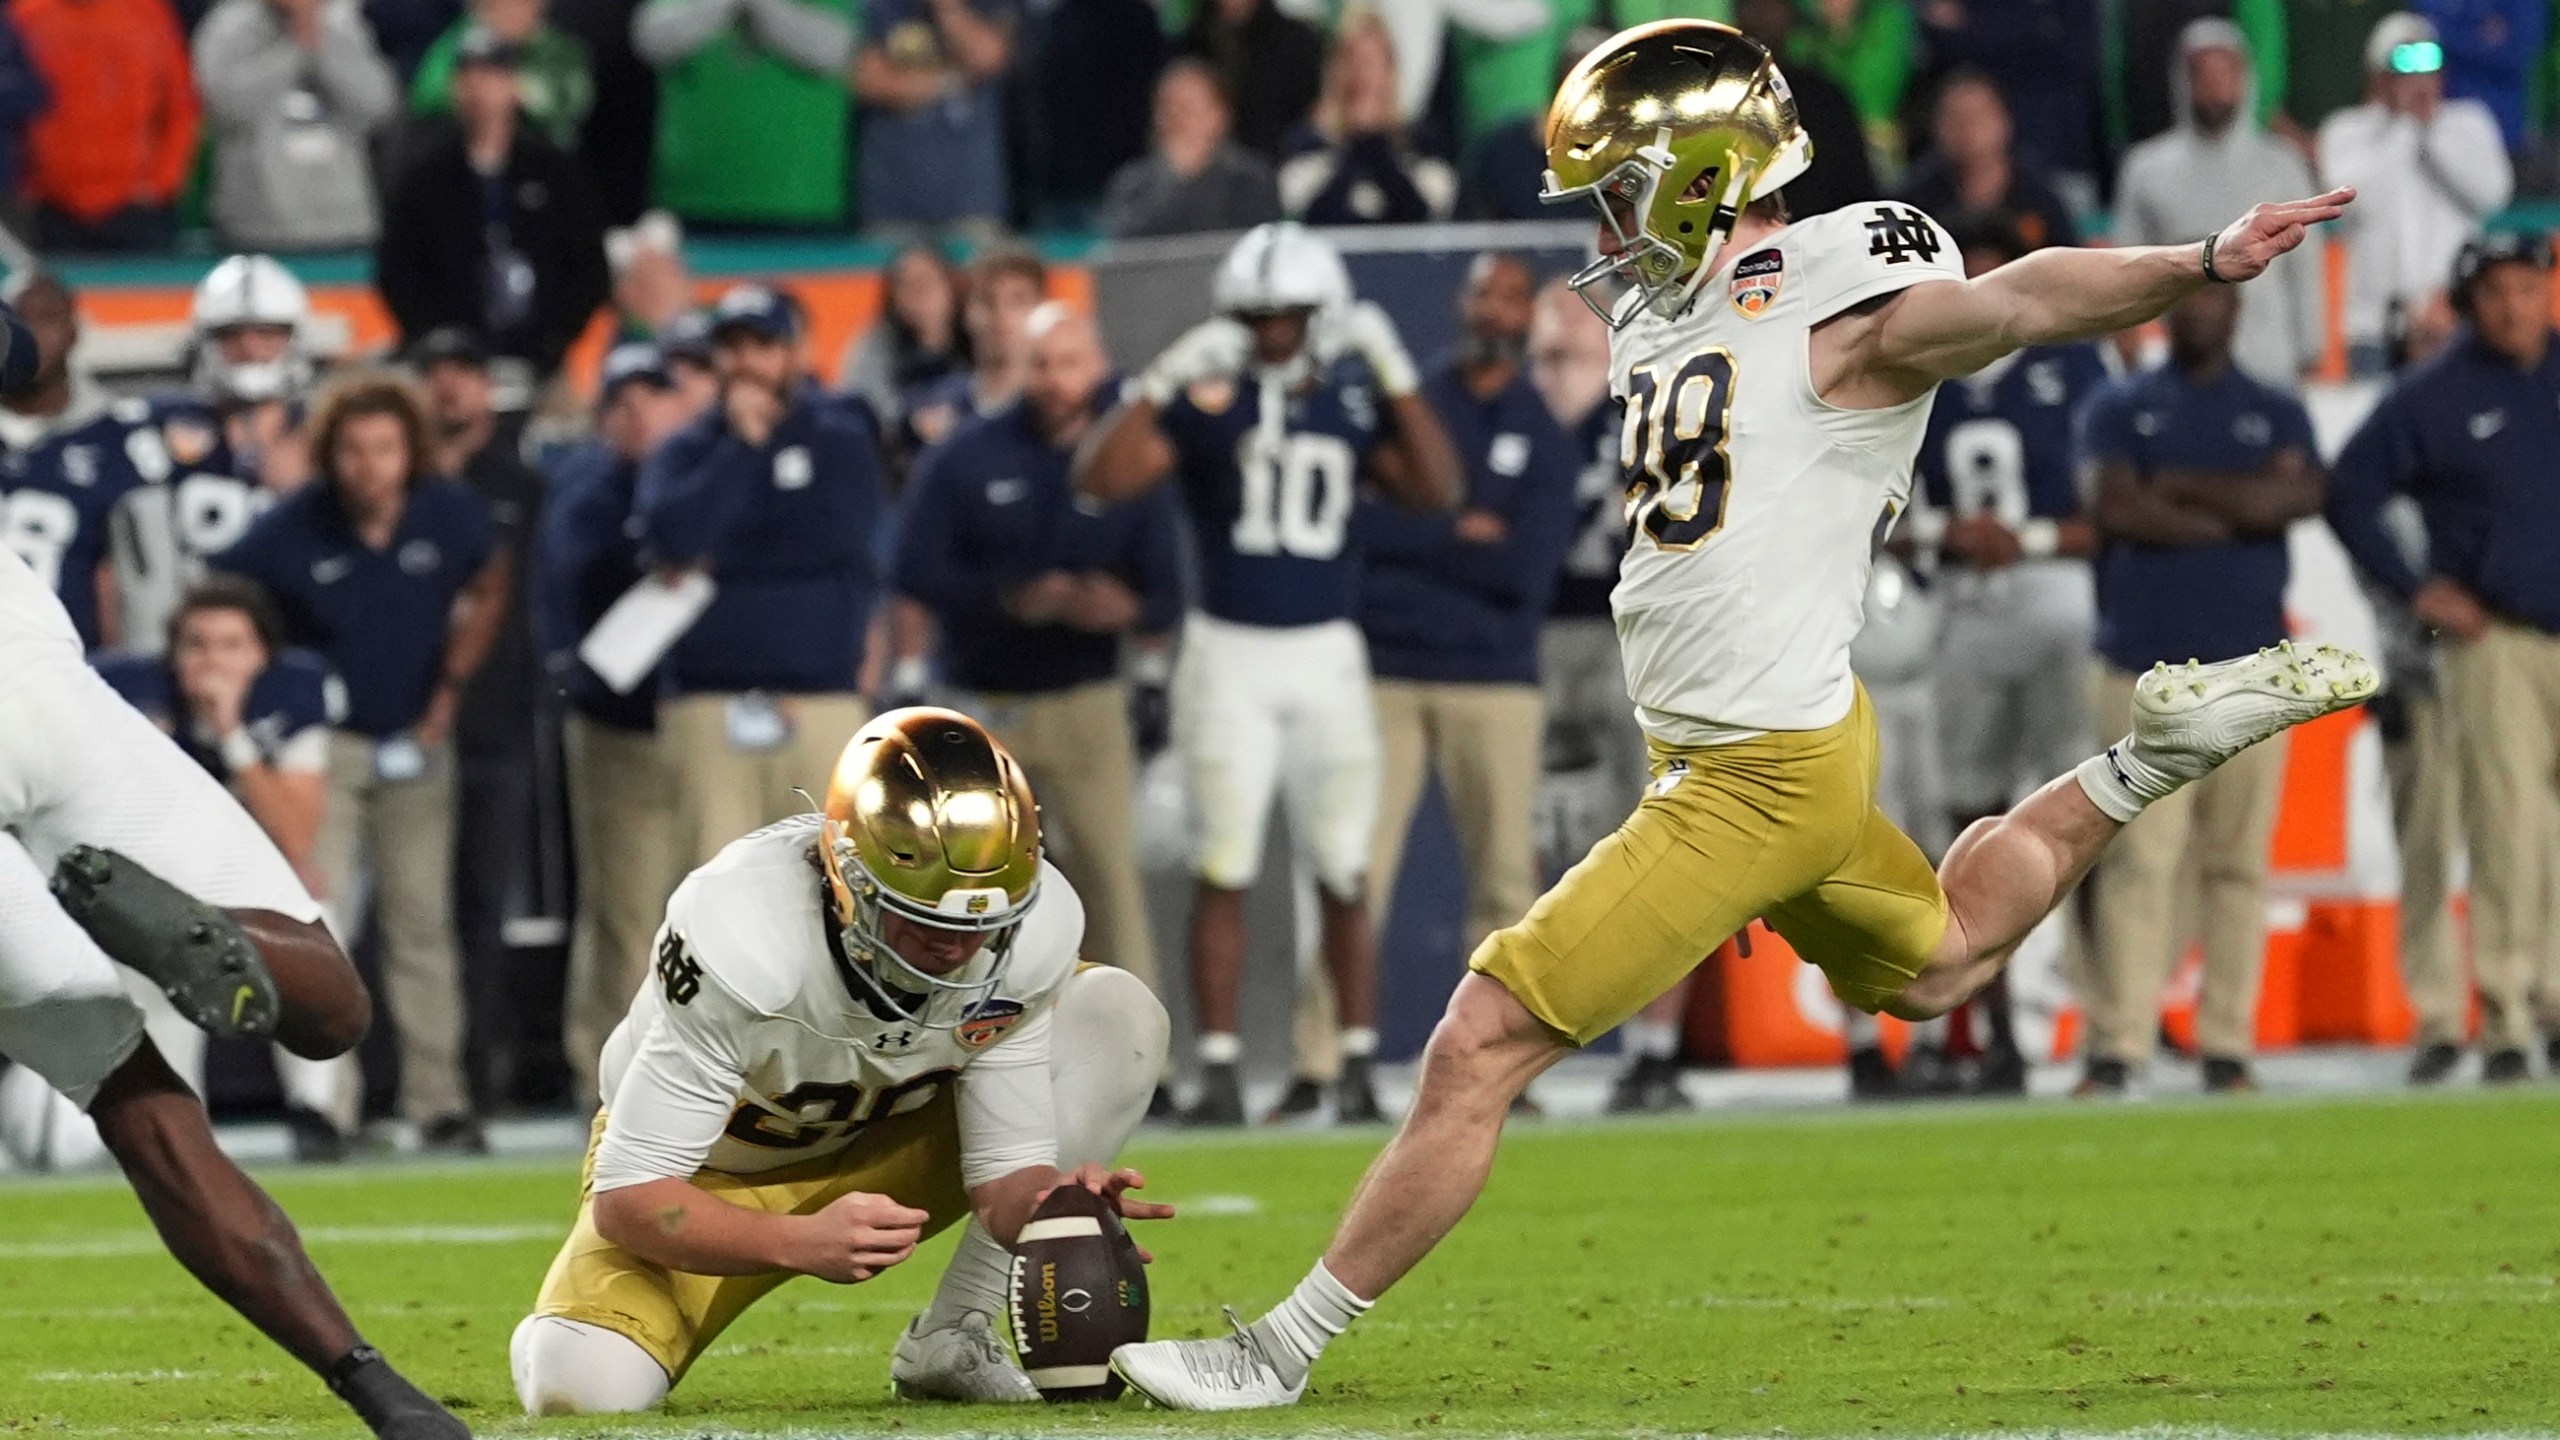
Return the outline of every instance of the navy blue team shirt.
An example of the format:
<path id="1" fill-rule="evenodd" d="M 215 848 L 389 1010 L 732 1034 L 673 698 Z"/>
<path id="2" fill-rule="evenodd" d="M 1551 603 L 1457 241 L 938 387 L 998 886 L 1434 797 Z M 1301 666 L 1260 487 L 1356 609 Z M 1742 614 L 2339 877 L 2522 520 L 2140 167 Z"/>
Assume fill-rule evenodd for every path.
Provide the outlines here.
<path id="1" fill-rule="evenodd" d="M 653 732 L 656 724 L 656 680 L 645 679 L 626 694 L 616 694 L 577 657 L 578 645 L 607 610 L 644 575 L 632 515 L 640 468 L 601 441 L 588 441 L 559 456 L 551 465 L 545 503 L 536 537 L 529 600 L 535 643 L 548 675 L 573 707 L 595 721 L 626 731 Z"/>
<path id="2" fill-rule="evenodd" d="M 1421 392 L 1448 432 L 1466 473 L 1466 509 L 1497 512 L 1508 524 L 1505 539 L 1488 545 L 1459 539 L 1455 512 L 1420 512 L 1374 501 L 1364 502 L 1358 519 L 1364 559 L 1358 612 L 1375 675 L 1419 681 L 1535 684 L 1538 679 L 1538 639 L 1566 552 L 1573 540 L 1583 449 L 1555 420 L 1524 373 L 1486 401 L 1468 392 L 1455 365 L 1443 363 L 1426 377 Z"/>
<path id="3" fill-rule="evenodd" d="M 12 446 L 0 458 L 0 541 L 18 554 L 58 595 L 86 647 L 95 648 L 101 643 L 97 577 L 107 557 L 111 514 L 124 497 L 145 483 L 134 457 L 135 417 L 114 408 L 101 408 L 93 416 L 53 430 L 27 448 Z"/>
<path id="4" fill-rule="evenodd" d="M 1989 512 L 1995 517 L 2065 519 L 2082 511 L 2073 423 L 2088 397 L 2110 377 L 2096 345 L 2083 343 L 2025 349 L 1993 380 L 1983 385 L 1960 379 L 1939 386 L 1917 466 L 1924 495 L 1932 506 L 1961 516 Z"/>
<path id="5" fill-rule="evenodd" d="M 805 387 L 761 446 L 751 446 L 732 432 L 717 405 L 671 437 L 642 465 L 634 498 L 642 553 L 653 565 L 707 567 L 718 585 L 717 597 L 664 661 L 663 690 L 671 694 L 756 691 L 824 693 L 854 690 L 880 581 L 876 550 L 885 516 L 877 437 L 863 411 L 835 404 L 813 387 Z"/>
<path id="6" fill-rule="evenodd" d="M 2275 644 L 2287 636 L 2282 596 L 2290 573 L 2285 537 L 2279 533 L 2202 546 L 2160 546 L 2102 537 L 2096 564 L 2097 650 L 2119 669 L 2139 672 L 2156 663 L 2224 659 Z M 2310 419 L 2298 401 L 2227 366 L 2217 378 L 2200 384 L 2169 364 L 2115 381 L 2092 397 L 2083 415 L 2081 453 L 2086 461 L 2124 460 L 2142 480 L 2168 466 L 2237 474 L 2260 472 L 2285 447 L 2316 455 Z"/>
<path id="7" fill-rule="evenodd" d="M 264 513 L 235 545 L 212 560 L 214 567 L 258 581 L 277 602 L 289 642 L 320 652 L 346 685 L 346 730 L 377 739 L 403 734 L 424 714 L 440 679 L 455 599 L 489 561 L 497 535 L 485 501 L 458 481 L 425 480 L 413 486 L 390 544 L 376 551 L 359 539 L 333 485 L 317 479 Z"/>
<path id="8" fill-rule="evenodd" d="M 1141 600 L 1140 634 L 1170 631 L 1183 608 L 1179 519 L 1174 497 L 1161 487 L 1125 504 L 1104 504 L 1077 493 L 1070 478 L 1072 451 L 1052 444 L 1041 434 L 1033 407 L 1019 402 L 962 428 L 924 455 L 907 489 L 894 566 L 896 587 L 934 610 L 943 631 L 942 659 L 947 680 L 964 689 L 997 694 L 1048 693 L 1112 678 L 1120 667 L 1121 636 L 1085 633 L 1062 625 L 1024 625 L 1002 608 L 1006 593 L 1046 571 L 1104 571 L 1130 587 Z"/>
<path id="9" fill-rule="evenodd" d="M 288 648 L 276 653 L 268 666 L 252 682 L 242 704 L 243 728 L 267 764 L 274 765 L 289 744 L 313 728 L 335 726 L 343 719 L 343 695 L 324 658 L 307 650 Z M 218 738 L 195 733 L 177 686 L 175 675 L 165 656 L 118 650 L 93 656 L 93 666 L 115 691 L 169 735 L 189 757 L 226 785 L 233 777 L 219 751 Z"/>
<path id="10" fill-rule="evenodd" d="M 1265 627 L 1301 626 L 1348 618 L 1355 608 L 1360 562 L 1352 526 L 1362 469 L 1393 424 L 1365 368 L 1347 359 L 1336 363 L 1313 387 L 1288 396 L 1278 427 L 1263 426 L 1262 391 L 1252 377 L 1196 383 L 1161 411 L 1158 426 L 1176 452 L 1175 480 L 1193 525 L 1203 611 L 1223 621 Z"/>
<path id="11" fill-rule="evenodd" d="M 1558 617 L 1610 618 L 1610 597 L 1618 579 L 1629 536 L 1625 515 L 1626 486 L 1619 458 L 1624 405 L 1612 397 L 1604 397 L 1569 433 L 1581 459 L 1573 494 L 1575 510 L 1573 538 L 1565 554 L 1552 603 L 1552 613 Z"/>
<path id="12" fill-rule="evenodd" d="M 2496 615 L 2560 634 L 2560 479 L 2560 335 L 2539 365 L 2527 372 L 2467 334 L 2441 354 L 2408 372 L 2379 402 L 2335 461 L 2326 515 L 2360 568 L 2405 598 L 2430 574 L 2458 581 Z M 2411 565 L 2382 523 L 2382 509 L 2396 492 L 2415 499 L 2428 537 L 2425 573 Z"/>

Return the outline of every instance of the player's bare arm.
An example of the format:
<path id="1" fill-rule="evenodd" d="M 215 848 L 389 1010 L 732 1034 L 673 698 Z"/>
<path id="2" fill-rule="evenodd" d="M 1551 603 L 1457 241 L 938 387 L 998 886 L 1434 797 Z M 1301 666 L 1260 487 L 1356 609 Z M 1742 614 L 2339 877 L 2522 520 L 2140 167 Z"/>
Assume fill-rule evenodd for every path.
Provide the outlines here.
<path id="1" fill-rule="evenodd" d="M 682 1179 L 661 1179 L 599 1193 L 594 1217 L 599 1235 L 646 1262 L 683 1273 L 728 1276 L 783 1270 L 840 1283 L 865 1281 L 911 1256 L 929 1216 L 877 1194 L 850 1193 L 810 1216 L 779 1215 L 737 1206 Z"/>
<path id="2" fill-rule="evenodd" d="M 2221 519 L 2236 536 L 2280 535 L 2294 522 L 2319 513 L 2326 501 L 2326 476 L 2309 454 L 2299 447 L 2288 447 L 2275 453 L 2264 471 L 2246 475 L 2202 474 L 2173 469 L 2154 475 L 2150 485 L 2175 502 Z"/>
<path id="3" fill-rule="evenodd" d="M 2184 296 L 2210 283 L 2242 283 L 2264 274 L 2273 261 L 2304 244 L 2312 227 L 2341 217 L 2355 192 L 2342 187 L 2311 199 L 2259 205 L 2202 244 L 2110 249 L 2047 248 L 1972 280 L 1923 283 L 1904 289 L 1870 310 L 1851 311 L 1815 328 L 1812 355 L 1816 390 L 1829 402 L 1851 408 L 1883 408 L 1916 398 L 1938 382 L 1969 374 L 2023 347 L 2099 337 L 2156 318 Z"/>

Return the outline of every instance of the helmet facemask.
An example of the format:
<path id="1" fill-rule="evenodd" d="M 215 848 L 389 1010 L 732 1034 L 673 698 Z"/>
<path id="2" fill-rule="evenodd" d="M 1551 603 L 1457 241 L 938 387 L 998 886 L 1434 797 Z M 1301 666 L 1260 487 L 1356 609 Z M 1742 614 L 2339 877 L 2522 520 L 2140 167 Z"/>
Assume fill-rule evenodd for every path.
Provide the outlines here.
<path id="1" fill-rule="evenodd" d="M 1654 140 L 1587 185 L 1565 187 L 1551 169 L 1540 197 L 1548 205 L 1591 198 L 1620 252 L 1600 255 L 1568 279 L 1568 284 L 1599 317 L 1616 329 L 1632 319 L 1635 311 L 1623 308 L 1623 294 L 1605 299 L 1595 287 L 1612 278 L 1643 295 L 1642 307 L 1667 320 L 1680 316 L 1713 273 L 1749 202 L 1772 194 L 1810 165 L 1810 143 L 1799 129 L 1764 168 L 1753 166 L 1731 150 L 1725 152 L 1726 165 L 1701 167 L 1666 204 L 1662 191 L 1678 161 L 1669 146 L 1671 132 L 1666 127 Z M 1695 252 L 1656 227 L 1668 220 L 1684 235 L 1696 234 Z"/>
<path id="2" fill-rule="evenodd" d="M 822 844 L 842 947 L 854 978 L 869 992 L 867 998 L 931 1030 L 955 1030 L 997 993 L 1007 973 L 1021 923 L 1038 891 L 1037 880 L 1017 903 L 1000 888 L 954 890 L 944 895 L 942 908 L 926 908 L 879 881 L 865 865 L 845 826 L 830 819 L 822 825 Z M 937 974 L 901 954 L 889 939 L 884 922 L 891 913 L 918 925 L 939 930 L 983 934 L 986 938 L 976 954 L 950 974 Z"/>

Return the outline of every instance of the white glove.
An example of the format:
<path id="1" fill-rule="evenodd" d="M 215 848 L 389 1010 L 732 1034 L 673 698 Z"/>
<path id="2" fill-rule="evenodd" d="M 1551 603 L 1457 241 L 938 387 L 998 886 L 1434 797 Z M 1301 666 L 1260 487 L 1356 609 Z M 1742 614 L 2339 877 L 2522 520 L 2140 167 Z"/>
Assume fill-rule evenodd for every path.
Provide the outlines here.
<path id="1" fill-rule="evenodd" d="M 1386 312 L 1374 302 L 1361 300 L 1341 311 L 1333 324 L 1334 338 L 1341 348 L 1357 355 L 1368 364 L 1384 393 L 1392 399 L 1413 393 L 1420 384 L 1418 369 Z"/>
<path id="2" fill-rule="evenodd" d="M 1247 368 L 1252 352 L 1251 335 L 1239 321 L 1223 316 L 1207 320 L 1186 331 L 1156 357 L 1136 379 L 1136 392 L 1160 408 L 1167 405 L 1190 384 L 1206 379 L 1237 376 Z"/>

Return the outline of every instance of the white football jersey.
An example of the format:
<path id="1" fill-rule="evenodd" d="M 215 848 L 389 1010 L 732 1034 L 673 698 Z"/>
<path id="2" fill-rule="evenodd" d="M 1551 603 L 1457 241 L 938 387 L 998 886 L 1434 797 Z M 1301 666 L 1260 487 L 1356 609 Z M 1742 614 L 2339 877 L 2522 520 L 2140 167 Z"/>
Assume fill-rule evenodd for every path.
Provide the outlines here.
<path id="1" fill-rule="evenodd" d="M 1839 722 L 1854 703 L 1849 647 L 1859 628 L 1873 545 L 1880 529 L 1907 504 L 1934 391 L 1888 409 L 1850 410 L 1828 405 L 1812 388 L 1809 348 L 1814 326 L 1852 307 L 1922 282 L 1964 279 L 1956 244 L 1931 218 L 1905 203 L 1857 205 L 1791 224 L 1710 279 L 1681 318 L 1665 321 L 1644 308 L 1612 337 L 1612 393 L 1625 402 L 1620 449 L 1634 534 L 1612 599 L 1630 694 L 1646 732 L 1669 745 L 1708 745 L 1775 730 L 1813 730 Z"/>
<path id="2" fill-rule="evenodd" d="M 76 658 L 82 651 L 82 643 L 71 619 L 52 588 L 12 549 L 0 544 L 0 648 L 28 644 L 68 648 Z"/>
<path id="3" fill-rule="evenodd" d="M 1064 877 L 1044 861 L 1037 893 L 1021 924 L 1002 986 L 955 1029 L 932 1029 L 873 1007 L 834 943 L 815 852 L 818 816 L 783 821 L 731 843 L 676 890 L 657 940 L 654 974 L 604 1048 L 600 1068 L 608 1122 L 595 1159 L 598 1191 L 708 1170 L 752 1174 L 842 1151 L 875 1121 L 924 1106 L 949 1086 L 961 1089 L 963 1169 L 971 1184 L 1054 1155 L 1047 1038 L 1055 996 L 1075 970 L 1084 925 L 1081 901 Z M 1002 1095 L 1004 1112 L 988 1118 L 983 1099 Z"/>

